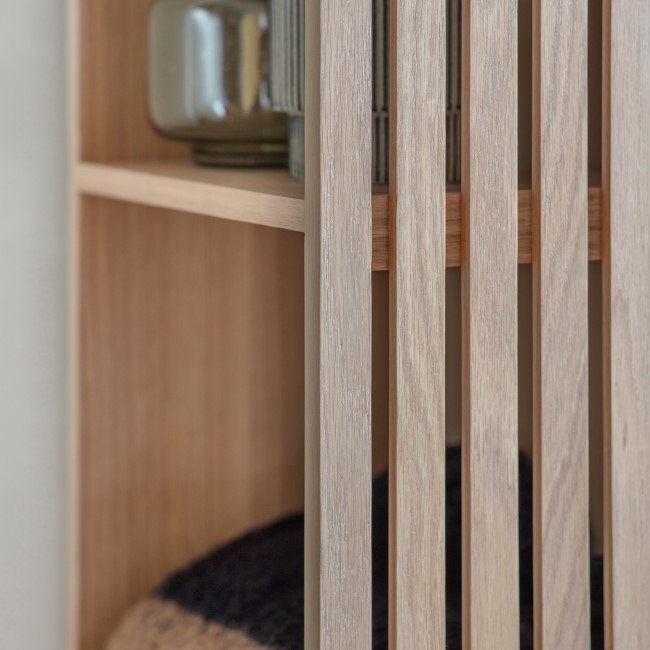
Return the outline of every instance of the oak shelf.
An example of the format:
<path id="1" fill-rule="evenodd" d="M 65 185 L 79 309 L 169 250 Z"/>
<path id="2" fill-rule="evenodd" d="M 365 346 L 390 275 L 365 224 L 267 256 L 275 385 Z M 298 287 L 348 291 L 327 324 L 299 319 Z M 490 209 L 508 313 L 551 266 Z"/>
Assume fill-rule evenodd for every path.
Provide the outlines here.
<path id="1" fill-rule="evenodd" d="M 168 162 L 130 162 L 125 164 L 80 162 L 76 169 L 76 184 L 80 193 L 153 207 L 175 210 L 229 220 L 295 231 L 304 233 L 304 185 L 281 170 L 256 170 L 210 169 L 196 166 L 188 161 Z M 387 270 L 389 266 L 389 203 L 386 186 L 375 187 L 372 201 L 373 213 L 373 270 Z M 456 267 L 461 265 L 461 194 L 456 188 L 447 192 L 447 244 L 446 267 Z M 519 264 L 532 263 L 532 192 L 523 188 L 519 193 L 518 207 L 519 223 Z M 589 208 L 589 260 L 597 260 L 602 258 L 602 193 L 600 187 L 591 187 L 588 194 Z"/>
<path id="2" fill-rule="evenodd" d="M 131 162 L 122 164 L 81 162 L 77 166 L 76 176 L 77 188 L 81 193 L 154 207 L 177 210 L 201 215 L 303 232 L 304 228 L 303 184 L 292 178 L 284 170 L 244 170 L 203 168 L 186 161 L 168 162 Z"/>

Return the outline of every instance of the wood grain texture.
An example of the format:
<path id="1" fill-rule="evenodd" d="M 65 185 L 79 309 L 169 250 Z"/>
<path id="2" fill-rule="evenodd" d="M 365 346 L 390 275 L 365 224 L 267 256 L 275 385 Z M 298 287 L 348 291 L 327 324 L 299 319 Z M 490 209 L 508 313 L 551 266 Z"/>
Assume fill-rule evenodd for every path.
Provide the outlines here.
<path id="1" fill-rule="evenodd" d="M 604 333 L 605 475 L 605 615 L 606 649 L 650 648 L 650 618 L 647 613 L 650 600 L 650 554 L 647 549 L 650 532 L 650 358 L 650 122 L 650 67 L 647 60 L 650 47 L 650 4 L 644 0 L 605 0 L 604 5 L 604 34 L 603 181 L 606 211 L 603 279 Z"/>
<path id="2" fill-rule="evenodd" d="M 232 535 L 303 505 L 303 350 L 302 237 L 298 234 L 98 199 L 83 200 L 83 265 L 73 282 L 83 281 L 83 351 L 80 368 L 70 371 L 83 379 L 83 400 L 74 402 L 71 418 L 84 424 L 71 438 L 71 504 L 77 506 L 71 524 L 83 543 L 70 545 L 71 620 L 69 649 L 100 649 L 123 612 L 169 572 Z M 388 441 L 388 338 L 387 273 L 373 274 L 373 470 L 385 470 Z M 72 383 L 70 388 L 76 395 L 81 385 Z M 71 336 L 80 332 L 71 321 Z"/>
<path id="3" fill-rule="evenodd" d="M 302 184 L 288 176 L 287 171 L 271 170 L 240 170 L 199 168 L 189 163 L 134 163 L 117 166 L 85 162 L 76 168 L 77 183 L 81 191 L 88 194 L 208 216 L 296 231 L 304 230 L 304 207 Z"/>
<path id="4" fill-rule="evenodd" d="M 533 195 L 536 199 L 533 237 L 534 387 L 533 459 L 534 465 L 534 551 L 535 649 L 586 650 L 590 647 L 589 553 L 588 299 L 588 274 L 587 189 L 588 181 L 587 116 L 588 30 L 587 0 L 533 0 Z"/>
<path id="5" fill-rule="evenodd" d="M 81 549 L 77 560 L 81 584 L 79 620 L 81 640 L 74 650 L 96 650 L 103 647 L 110 632 L 128 606 L 153 588 L 167 573 L 236 534 L 301 507 L 303 500 L 304 417 L 303 394 L 303 243 L 300 234 L 96 199 L 84 199 L 82 229 L 81 427 L 79 477 Z"/>
<path id="6" fill-rule="evenodd" d="M 393 0 L 390 4 L 391 162 L 392 235 L 391 308 L 391 392 L 390 475 L 389 644 L 392 649 L 443 648 L 445 644 L 445 313 L 446 35 L 446 0 Z"/>
<path id="7" fill-rule="evenodd" d="M 88 195 L 120 200 L 144 205 L 304 232 L 304 185 L 289 177 L 286 172 L 263 170 L 232 170 L 199 168 L 189 161 L 147 162 L 101 164 L 83 162 L 74 166 L 72 174 L 81 192 Z M 372 198 L 372 271 L 388 270 L 390 266 L 389 252 L 391 236 L 389 229 L 391 202 L 385 186 L 375 186 Z M 445 263 L 447 267 L 460 267 L 462 254 L 462 224 L 461 193 L 449 187 L 446 194 L 446 250 Z M 530 264 L 532 260 L 533 203 L 531 190 L 521 189 L 518 196 L 518 212 L 519 264 Z M 588 260 L 599 260 L 602 256 L 602 190 L 598 187 L 590 187 L 588 193 Z"/>
<path id="8" fill-rule="evenodd" d="M 301 235 L 89 198 L 79 212 L 80 191 L 150 205 L 206 212 L 215 204 L 213 174 L 186 164 L 163 166 L 161 160 L 188 158 L 186 145 L 163 139 L 148 122 L 146 24 L 150 0 L 105 2 L 69 0 L 71 286 L 70 351 L 70 483 L 72 519 L 70 537 L 70 649 L 100 649 L 124 610 L 172 570 L 231 535 L 301 506 L 303 499 L 303 248 Z M 290 228 L 293 185 L 256 177 L 255 192 L 269 195 L 264 211 L 283 201 L 277 216 Z M 220 174 L 217 185 L 231 191 L 229 201 L 219 194 L 219 209 L 228 208 L 239 218 L 259 214 L 254 197 L 235 197 L 236 191 L 252 189 Z M 80 166 L 80 160 L 121 161 L 120 168 Z M 141 159 L 156 160 L 140 169 L 125 162 Z"/>
<path id="9" fill-rule="evenodd" d="M 456 191 L 446 191 L 446 225 L 445 229 L 446 245 L 445 265 L 449 268 L 460 267 L 464 248 L 463 241 L 463 221 L 461 193 Z M 374 195 L 373 200 L 373 253 L 372 270 L 384 270 L 390 268 L 391 262 L 389 258 L 390 242 L 391 237 L 389 229 L 391 197 Z M 531 264 L 533 257 L 533 195 L 531 190 L 518 190 L 518 264 Z M 593 261 L 602 259 L 602 190 L 598 187 L 590 187 L 588 193 L 588 260 Z"/>
<path id="10" fill-rule="evenodd" d="M 81 159 L 88 161 L 189 158 L 189 150 L 186 144 L 165 139 L 152 127 L 149 119 L 147 89 L 148 67 L 148 14 L 152 0 L 113 0 L 109 2 L 94 0 L 76 0 L 79 19 L 79 83 L 80 94 L 79 113 Z"/>
<path id="11" fill-rule="evenodd" d="M 306 397 L 305 646 L 310 650 L 370 650 L 371 644 L 371 284 L 372 227 L 371 194 L 371 3 L 342 0 L 307 0 L 306 5 L 306 168 L 305 277 Z"/>
<path id="12" fill-rule="evenodd" d="M 466 650 L 509 650 L 519 648 L 517 354 L 517 0 L 463 0 L 463 76 L 462 191 L 464 212 L 463 303 L 463 644 Z"/>

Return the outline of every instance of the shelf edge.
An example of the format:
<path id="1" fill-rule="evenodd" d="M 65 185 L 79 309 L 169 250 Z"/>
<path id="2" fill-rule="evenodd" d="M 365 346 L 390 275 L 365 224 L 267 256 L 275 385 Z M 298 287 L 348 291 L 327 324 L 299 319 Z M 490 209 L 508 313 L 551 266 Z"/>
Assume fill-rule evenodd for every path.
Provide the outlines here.
<path id="1" fill-rule="evenodd" d="M 155 207 L 169 209 L 240 222 L 301 232 L 304 232 L 304 200 L 185 179 L 99 163 L 81 162 L 76 165 L 75 182 L 78 193 Z"/>

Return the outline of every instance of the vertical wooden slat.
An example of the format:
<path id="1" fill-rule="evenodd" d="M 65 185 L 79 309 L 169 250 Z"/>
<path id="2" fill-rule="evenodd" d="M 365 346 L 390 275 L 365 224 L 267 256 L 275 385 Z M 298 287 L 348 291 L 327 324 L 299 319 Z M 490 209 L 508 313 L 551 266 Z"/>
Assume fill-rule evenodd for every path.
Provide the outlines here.
<path id="1" fill-rule="evenodd" d="M 391 0 L 391 60 L 390 69 L 391 91 L 391 191 L 392 204 L 391 341 L 390 527 L 390 648 L 408 649 L 445 647 L 445 253 L 445 120 L 446 92 L 446 0 Z"/>
<path id="2" fill-rule="evenodd" d="M 371 641 L 371 211 L 371 0 L 306 0 L 306 167 L 305 290 L 306 306 L 306 442 L 305 643 L 308 650 L 369 650 Z"/>
<path id="3" fill-rule="evenodd" d="M 463 110 L 462 193 L 465 216 L 463 274 L 463 642 L 465 650 L 508 650 L 519 646 L 517 399 L 517 0 L 463 0 Z"/>
<path id="4" fill-rule="evenodd" d="M 589 649 L 589 505 L 588 404 L 587 133 L 587 0 L 534 0 L 533 31 L 533 167 L 534 229 L 533 236 L 534 394 L 533 456 L 534 464 L 534 531 L 535 649 Z"/>
<path id="5" fill-rule="evenodd" d="M 605 634 L 607 649 L 650 648 L 650 553 L 647 546 L 650 533 L 650 98 L 650 4 L 645 0 L 605 0 L 604 5 L 604 30 L 603 186 L 605 210 L 603 288 L 604 319 L 605 491 Z"/>

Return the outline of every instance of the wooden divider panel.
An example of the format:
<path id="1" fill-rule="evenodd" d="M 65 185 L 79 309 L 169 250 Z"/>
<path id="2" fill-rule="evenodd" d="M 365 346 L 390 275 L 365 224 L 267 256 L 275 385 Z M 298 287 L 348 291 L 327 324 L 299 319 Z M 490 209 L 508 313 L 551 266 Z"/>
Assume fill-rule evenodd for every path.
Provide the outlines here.
<path id="1" fill-rule="evenodd" d="M 650 4 L 645 0 L 607 0 L 604 4 L 604 113 L 603 181 L 605 198 L 604 279 L 605 474 L 606 478 L 605 495 L 605 618 L 606 648 L 619 650 L 650 647 L 650 553 L 648 549 L 650 529 L 650 67 L 648 60 L 650 49 Z"/>
<path id="2" fill-rule="evenodd" d="M 508 650 L 519 647 L 518 523 L 517 341 L 517 0 L 463 0 L 463 110 L 462 193 L 465 217 L 463 276 L 463 645 L 468 650 Z"/>
<path id="3" fill-rule="evenodd" d="M 371 642 L 371 248 L 371 1 L 306 0 L 306 163 L 305 282 L 306 302 L 306 436 L 305 641 L 307 650 L 370 650 Z"/>
<path id="4" fill-rule="evenodd" d="M 445 114 L 446 92 L 446 0 L 391 0 L 391 192 L 392 201 L 391 342 L 390 531 L 390 648 L 443 648 L 445 644 Z"/>
<path id="5" fill-rule="evenodd" d="M 535 640 L 537 650 L 587 650 L 589 646 L 589 511 L 588 350 L 587 199 L 587 0 L 535 0 L 533 22 L 533 181 L 534 215 L 533 221 L 534 403 L 533 459 L 534 463 L 534 526 Z"/>

